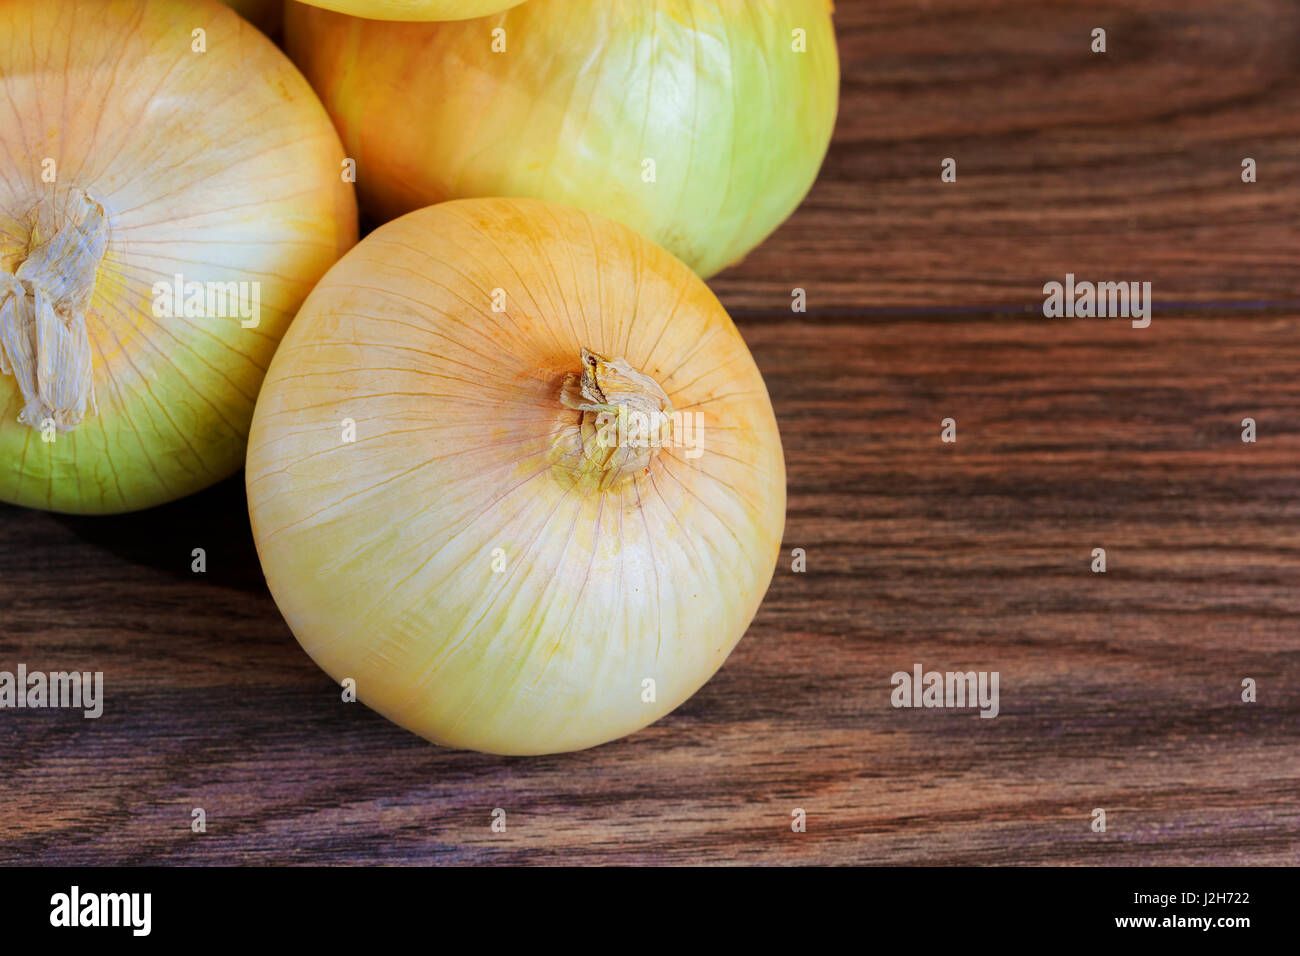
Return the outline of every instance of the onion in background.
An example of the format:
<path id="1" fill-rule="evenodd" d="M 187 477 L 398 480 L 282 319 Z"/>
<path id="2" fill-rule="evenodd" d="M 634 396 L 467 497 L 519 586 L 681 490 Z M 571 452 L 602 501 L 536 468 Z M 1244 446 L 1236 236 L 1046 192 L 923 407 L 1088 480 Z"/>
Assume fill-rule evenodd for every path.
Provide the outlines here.
<path id="1" fill-rule="evenodd" d="M 354 679 L 358 698 L 396 722 L 440 744 L 507 754 L 533 754 L 585 748 L 630 733 L 677 707 L 714 673 L 746 630 L 772 577 L 784 526 L 785 476 L 780 437 L 764 383 L 737 329 L 708 288 L 684 264 L 624 226 L 594 215 L 536 200 L 475 199 L 423 209 L 376 229 L 327 273 L 305 303 L 276 354 L 260 397 L 249 444 L 247 486 L 253 532 L 269 587 L 298 641 L 335 680 Z M 619 433 L 619 408 L 630 426 Z"/>
<path id="2" fill-rule="evenodd" d="M 570 204 L 614 218 L 654 239 L 705 277 L 745 256 L 797 207 L 816 176 L 832 134 L 838 99 L 838 61 L 829 0 L 531 0 L 502 14 L 456 23 L 394 23 L 359 19 L 292 2 L 286 9 L 286 47 L 320 94 L 357 166 L 362 207 L 381 221 L 450 198 L 485 196 L 537 197 Z"/>
<path id="3" fill-rule="evenodd" d="M 341 178 L 342 149 L 320 103 L 288 59 L 249 24 L 213 0 L 7 0 L 0 8 L 0 302 L 0 500 L 63 512 L 108 513 L 142 508 L 187 495 L 239 469 L 258 388 L 280 337 L 313 284 L 357 238 L 353 188 Z M 166 301 L 178 274 L 190 303 Z"/>
<path id="4" fill-rule="evenodd" d="M 348 14 L 353 16 L 384 20 L 409 21 L 457 20 L 485 16 L 518 4 L 523 0 L 308 0 L 315 6 Z"/>

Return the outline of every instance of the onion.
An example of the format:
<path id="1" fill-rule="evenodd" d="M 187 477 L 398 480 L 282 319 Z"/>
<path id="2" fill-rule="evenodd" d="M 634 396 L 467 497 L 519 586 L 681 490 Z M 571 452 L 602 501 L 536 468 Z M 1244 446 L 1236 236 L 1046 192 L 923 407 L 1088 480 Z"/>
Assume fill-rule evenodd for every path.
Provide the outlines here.
<path id="1" fill-rule="evenodd" d="M 191 493 L 239 470 L 258 387 L 282 332 L 317 279 L 357 239 L 353 188 L 341 179 L 342 147 L 317 99 L 286 57 L 231 10 L 211 0 L 7 1 L 0 13 L 0 228 L 0 500 L 78 514 L 140 509 Z"/>
<path id="2" fill-rule="evenodd" d="M 654 239 L 706 277 L 746 255 L 789 215 L 808 192 L 827 149 L 837 109 L 838 62 L 828 0 L 720 0 L 708 4 L 675 0 L 531 0 L 500 15 L 455 23 L 398 24 L 356 19 L 291 2 L 286 9 L 286 47 L 320 94 L 357 166 L 362 206 L 381 221 L 445 199 L 486 196 L 536 197 L 570 204 L 615 218 Z"/>
<path id="3" fill-rule="evenodd" d="M 307 0 L 314 5 L 354 16 L 383 20 L 457 20 L 485 16 L 518 4 L 523 0 Z"/>
<path id="4" fill-rule="evenodd" d="M 585 748 L 635 731 L 678 706 L 715 672 L 748 626 L 772 577 L 784 523 L 785 475 L 779 433 L 763 381 L 736 327 L 702 281 L 665 251 L 611 220 L 537 200 L 476 199 L 428 207 L 380 227 L 332 267 L 304 304 L 268 371 L 250 434 L 247 487 L 253 533 L 271 592 L 300 644 L 337 682 L 354 679 L 358 697 L 397 723 L 443 745 L 507 754 L 533 754 Z"/>

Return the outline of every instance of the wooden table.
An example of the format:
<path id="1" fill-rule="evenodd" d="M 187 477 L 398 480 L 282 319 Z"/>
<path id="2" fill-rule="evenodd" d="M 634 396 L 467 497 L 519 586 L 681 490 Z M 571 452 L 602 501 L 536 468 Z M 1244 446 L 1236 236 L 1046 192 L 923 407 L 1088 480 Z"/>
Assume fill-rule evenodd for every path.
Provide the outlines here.
<path id="1" fill-rule="evenodd" d="M 785 550 L 806 548 L 807 572 L 793 573 L 787 556 L 750 631 L 718 676 L 677 712 L 634 737 L 586 752 L 528 760 L 443 751 L 352 705 L 297 647 L 264 587 L 247 524 L 241 478 L 148 514 L 88 520 L 0 507 L 0 667 L 103 669 L 109 700 L 98 722 L 64 711 L 0 711 L 0 863 L 567 862 L 1001 864 L 1296 863 L 1300 855 L 1300 467 L 1300 13 L 1287 0 L 1146 0 L 1142 3 L 841 0 L 837 15 L 844 75 L 840 124 L 820 181 L 796 216 L 748 261 L 715 280 L 767 379 L 784 437 L 790 490 Z M 1141 330 L 1120 319 L 1044 319 L 1042 285 L 1065 277 L 1153 283 L 1153 324 Z M 891 673 L 924 668 L 1000 672 L 1000 714 L 890 707 Z M 207 548 L 208 574 L 190 573 L 192 548 Z M 1108 53 L 1090 53 L 1092 28 L 1108 30 Z M 790 312 L 792 288 L 807 290 L 808 313 Z M 191 808 L 206 809 L 207 833 L 191 833 Z M 1242 158 L 1257 160 L 1258 183 L 1241 182 Z M 957 443 L 940 442 L 941 419 L 957 421 Z M 957 159 L 957 182 L 939 181 L 944 157 Z M 1257 420 L 1258 442 L 1241 442 L 1244 417 Z M 1241 702 L 1243 678 L 1258 682 L 1258 702 Z M 807 811 L 807 833 L 791 832 L 793 809 Z M 496 807 L 508 811 L 505 834 L 489 828 Z M 1107 810 L 1107 832 L 1091 830 L 1093 808 Z M 1096 547 L 1107 550 L 1107 573 L 1090 570 Z"/>

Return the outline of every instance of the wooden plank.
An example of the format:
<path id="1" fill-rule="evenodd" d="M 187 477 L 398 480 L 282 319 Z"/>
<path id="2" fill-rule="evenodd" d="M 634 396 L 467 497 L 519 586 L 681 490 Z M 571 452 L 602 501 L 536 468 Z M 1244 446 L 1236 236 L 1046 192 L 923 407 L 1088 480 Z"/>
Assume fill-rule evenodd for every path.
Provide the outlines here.
<path id="1" fill-rule="evenodd" d="M 1300 245 L 1300 78 L 1295 69 L 1300 10 L 1285 0 L 1144 0 L 1143 4 L 1025 0 L 852 0 L 835 5 L 843 74 L 841 108 L 833 147 L 806 205 L 772 239 L 715 282 L 726 303 L 742 309 L 789 309 L 791 287 L 805 287 L 814 308 L 1021 306 L 1040 304 L 1042 284 L 1065 274 L 1150 281 L 1161 304 L 1297 298 Z M 957 182 L 940 182 L 940 164 L 947 156 L 957 160 Z M 1091 30 L 1107 29 L 1108 53 L 1090 52 Z M 1258 183 L 1241 183 L 1241 160 L 1257 160 Z"/>

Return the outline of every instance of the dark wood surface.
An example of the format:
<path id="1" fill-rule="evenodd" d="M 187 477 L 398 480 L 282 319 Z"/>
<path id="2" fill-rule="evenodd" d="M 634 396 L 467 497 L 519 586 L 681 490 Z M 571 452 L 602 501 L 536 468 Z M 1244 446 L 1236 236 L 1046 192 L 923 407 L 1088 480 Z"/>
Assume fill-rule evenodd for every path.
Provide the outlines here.
<path id="1" fill-rule="evenodd" d="M 512 759 L 440 750 L 351 704 L 297 647 L 264 587 L 248 528 L 241 478 L 154 512 L 116 518 L 68 518 L 0 506 L 0 669 L 103 669 L 108 702 L 97 722 L 63 711 L 0 711 L 0 863 L 566 862 L 1004 864 L 1297 863 L 1300 859 L 1300 379 L 1300 13 L 1283 0 L 1105 3 L 841 0 L 837 12 L 844 76 L 840 125 L 820 182 L 798 214 L 757 253 L 712 283 L 736 317 L 767 379 L 785 440 L 790 492 L 785 551 L 807 549 L 806 574 L 783 562 L 754 626 L 716 678 L 674 714 L 631 738 L 578 754 Z M 1087 279 L 1152 281 L 1156 311 L 1148 330 L 1110 319 L 1044 319 L 1041 286 L 1069 271 Z M 1001 714 L 891 708 L 889 675 L 918 663 L 935 670 L 998 670 Z M 1092 27 L 1108 29 L 1110 53 L 1089 53 Z M 793 287 L 808 290 L 808 314 L 788 311 Z M 208 574 L 190 573 L 192 548 L 207 548 Z M 1244 156 L 1259 161 L 1259 183 L 1239 181 Z M 939 183 L 939 162 L 957 158 L 958 182 Z M 1108 573 L 1090 572 L 1092 548 L 1107 549 Z M 1258 420 L 1258 443 L 1239 440 L 1245 416 Z M 939 442 L 944 417 L 957 420 L 957 444 Z M 191 808 L 206 809 L 207 833 L 190 832 Z M 1245 677 L 1258 681 L 1259 702 L 1240 702 Z M 790 832 L 793 809 L 807 810 L 807 833 Z M 1108 810 L 1107 833 L 1089 829 L 1096 807 Z M 507 811 L 506 833 L 489 829 L 496 807 Z"/>

